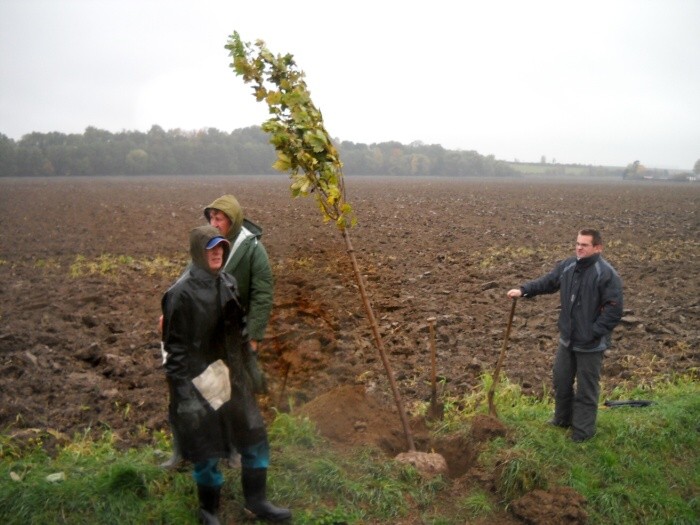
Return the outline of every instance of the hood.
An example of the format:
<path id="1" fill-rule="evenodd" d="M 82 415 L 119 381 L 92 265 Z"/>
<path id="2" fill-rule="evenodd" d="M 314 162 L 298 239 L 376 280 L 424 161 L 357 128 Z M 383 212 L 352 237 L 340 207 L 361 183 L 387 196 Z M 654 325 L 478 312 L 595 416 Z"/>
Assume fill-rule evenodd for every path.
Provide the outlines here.
<path id="1" fill-rule="evenodd" d="M 232 242 L 236 239 L 241 229 L 243 222 L 244 215 L 243 210 L 237 200 L 233 195 L 228 194 L 220 197 L 204 208 L 204 214 L 208 222 L 210 209 L 216 209 L 225 213 L 231 221 L 232 225 L 230 230 L 227 235 L 228 240 Z"/>
<path id="2" fill-rule="evenodd" d="M 206 225 L 192 229 L 190 233 L 190 255 L 193 264 L 211 274 L 215 275 L 219 272 L 212 272 L 209 268 L 206 256 L 206 247 L 210 240 L 221 235 L 215 227 Z M 230 244 L 223 243 L 224 249 L 224 262 L 226 259 L 230 249 Z"/>

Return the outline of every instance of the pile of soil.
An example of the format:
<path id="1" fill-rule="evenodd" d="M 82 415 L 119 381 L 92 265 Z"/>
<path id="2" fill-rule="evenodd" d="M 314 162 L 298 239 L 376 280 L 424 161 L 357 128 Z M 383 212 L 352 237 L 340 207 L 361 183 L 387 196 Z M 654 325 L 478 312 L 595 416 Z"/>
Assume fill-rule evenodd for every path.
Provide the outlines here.
<path id="1" fill-rule="evenodd" d="M 203 223 L 202 207 L 223 193 L 235 193 L 249 218 L 260 225 L 276 279 L 273 315 L 260 351 L 272 390 L 261 402 L 266 409 L 296 410 L 309 416 L 330 440 L 346 447 L 371 442 L 392 454 L 406 448 L 384 369 L 376 351 L 342 239 L 334 226 L 323 223 L 311 199 L 290 199 L 286 176 L 268 177 L 163 177 L 0 179 L 0 394 L 0 429 L 30 436 L 34 429 L 51 429 L 55 436 L 112 430 L 126 447 L 150 440 L 151 430 L 166 429 L 166 393 L 157 326 L 161 296 L 187 263 L 188 230 Z M 350 234 L 399 388 L 417 434 L 417 446 L 434 446 L 421 424 L 418 408 L 430 400 L 429 317 L 436 317 L 438 372 L 442 395 L 457 396 L 482 388 L 480 376 L 493 371 L 502 343 L 509 307 L 506 290 L 545 272 L 573 252 L 576 231 L 583 227 L 599 227 L 607 243 L 604 255 L 619 271 L 625 288 L 625 317 L 614 333 L 614 346 L 602 369 L 604 392 L 620 384 L 641 385 L 698 367 L 698 280 L 688 277 L 697 274 L 700 185 L 598 181 L 594 183 L 515 180 L 348 178 L 345 183 L 360 224 Z M 519 301 L 502 374 L 529 394 L 548 392 L 557 335 L 558 295 Z M 443 446 L 453 479 L 469 475 L 471 465 L 450 456 L 451 443 Z M 488 437 L 493 429 L 457 445 L 463 448 Z M 474 429 L 490 427 L 486 420 L 474 422 Z"/>
<path id="2" fill-rule="evenodd" d="M 379 445 L 391 455 L 407 448 L 407 444 L 399 416 L 366 394 L 364 386 L 345 385 L 331 390 L 322 394 L 300 408 L 299 414 L 313 420 L 320 434 L 335 443 L 351 445 Z"/>

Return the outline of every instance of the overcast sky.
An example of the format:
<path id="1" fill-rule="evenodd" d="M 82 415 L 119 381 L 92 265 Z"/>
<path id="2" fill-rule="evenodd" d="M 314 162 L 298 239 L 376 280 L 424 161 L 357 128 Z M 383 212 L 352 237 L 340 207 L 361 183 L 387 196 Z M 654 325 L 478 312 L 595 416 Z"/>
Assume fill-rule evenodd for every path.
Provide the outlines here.
<path id="1" fill-rule="evenodd" d="M 649 167 L 692 169 L 700 154 L 700 0 L 589 0 L 585 2 L 522 0 L 430 0 L 420 1 L 190 0 L 0 0 L 0 132 L 14 139 L 32 131 L 82 133 L 88 125 L 111 131 L 133 130 L 148 131 L 152 125 L 189 130 L 213 127 L 226 132 L 261 123 L 267 118 L 267 107 L 250 96 L 250 89 L 230 68 L 224 44 L 235 29 L 245 41 L 264 40 L 273 53 L 292 53 L 304 72 L 314 103 L 322 110 L 327 131 L 336 139 L 367 143 L 395 140 L 406 145 L 414 141 L 477 152 L 505 160 L 540 161 L 623 166 L 637 160 Z"/>

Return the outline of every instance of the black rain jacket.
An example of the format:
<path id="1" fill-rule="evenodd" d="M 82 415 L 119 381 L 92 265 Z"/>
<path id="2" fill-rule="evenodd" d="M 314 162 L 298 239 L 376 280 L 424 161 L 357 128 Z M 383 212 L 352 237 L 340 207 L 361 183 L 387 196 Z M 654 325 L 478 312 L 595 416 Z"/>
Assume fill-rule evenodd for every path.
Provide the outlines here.
<path id="1" fill-rule="evenodd" d="M 164 366 L 169 386 L 170 399 L 169 412 L 170 421 L 185 458 L 195 462 L 217 457 L 227 458 L 234 449 L 262 442 L 267 438 L 264 421 L 243 369 L 244 352 L 247 339 L 244 315 L 239 303 L 235 280 L 230 274 L 210 271 L 206 262 L 205 247 L 209 240 L 221 234 L 209 225 L 196 228 L 190 233 L 190 251 L 193 263 L 183 275 L 162 297 L 164 347 L 167 354 Z M 231 394 L 230 399 L 214 409 L 195 386 L 193 380 L 219 359 L 227 366 Z M 224 258 L 229 250 L 226 246 Z"/>

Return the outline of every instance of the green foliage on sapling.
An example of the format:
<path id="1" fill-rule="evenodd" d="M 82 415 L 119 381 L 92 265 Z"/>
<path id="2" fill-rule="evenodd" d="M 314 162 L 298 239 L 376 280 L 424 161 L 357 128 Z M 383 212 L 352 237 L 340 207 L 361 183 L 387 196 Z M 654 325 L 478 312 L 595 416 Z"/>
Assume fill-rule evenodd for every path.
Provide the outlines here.
<path id="1" fill-rule="evenodd" d="M 342 166 L 338 152 L 325 128 L 321 112 L 313 103 L 304 78 L 304 72 L 299 70 L 291 54 L 273 55 L 262 40 L 257 40 L 254 45 L 242 41 L 238 33 L 234 32 L 225 46 L 233 60 L 230 66 L 247 83 L 252 84 L 254 95 L 257 101 L 267 103 L 271 117 L 263 123 L 262 129 L 270 135 L 270 141 L 277 151 L 277 160 L 272 166 L 279 171 L 289 172 L 291 181 L 290 189 L 294 197 L 314 195 L 325 221 L 333 220 L 342 231 L 356 222 L 350 204 L 346 202 Z"/>

